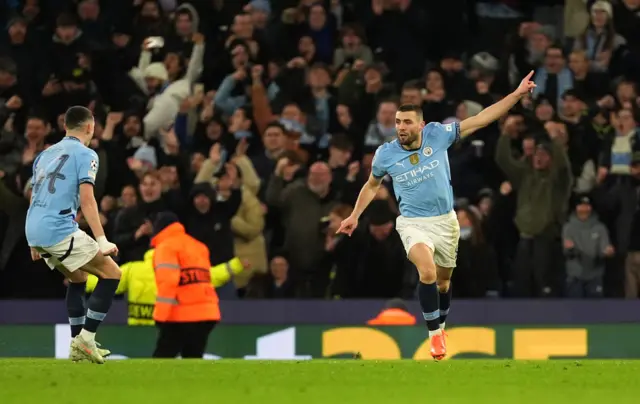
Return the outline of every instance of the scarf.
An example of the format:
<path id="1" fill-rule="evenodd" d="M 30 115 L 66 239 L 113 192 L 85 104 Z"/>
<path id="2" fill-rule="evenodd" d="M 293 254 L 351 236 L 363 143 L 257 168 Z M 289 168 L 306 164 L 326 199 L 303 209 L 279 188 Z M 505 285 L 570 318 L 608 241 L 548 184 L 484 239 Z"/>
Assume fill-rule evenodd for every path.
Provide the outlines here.
<path id="1" fill-rule="evenodd" d="M 572 73 L 568 68 L 565 68 L 557 74 L 558 86 L 557 102 L 558 108 L 562 103 L 562 95 L 568 90 L 572 89 L 574 84 Z M 535 75 L 534 79 L 537 86 L 534 91 L 535 97 L 545 94 L 546 90 L 546 86 L 549 75 L 545 67 L 538 69 Z"/>

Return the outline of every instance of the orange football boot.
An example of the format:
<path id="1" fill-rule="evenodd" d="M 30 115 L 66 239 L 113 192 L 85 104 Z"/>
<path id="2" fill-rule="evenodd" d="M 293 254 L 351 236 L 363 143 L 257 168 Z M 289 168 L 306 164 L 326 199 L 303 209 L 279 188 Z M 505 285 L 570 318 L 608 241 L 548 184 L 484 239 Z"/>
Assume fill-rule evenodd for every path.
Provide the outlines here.
<path id="1" fill-rule="evenodd" d="M 443 359 L 446 355 L 446 333 L 442 329 L 442 334 L 434 335 L 430 338 L 430 350 L 431 356 L 435 359 L 433 360 L 439 361 Z"/>

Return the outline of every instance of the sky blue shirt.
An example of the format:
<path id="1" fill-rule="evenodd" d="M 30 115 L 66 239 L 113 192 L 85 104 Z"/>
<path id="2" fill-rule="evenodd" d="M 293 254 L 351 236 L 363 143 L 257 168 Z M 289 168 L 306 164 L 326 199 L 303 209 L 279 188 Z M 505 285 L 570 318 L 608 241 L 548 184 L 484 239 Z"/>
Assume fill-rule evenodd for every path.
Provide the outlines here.
<path id="1" fill-rule="evenodd" d="M 32 201 L 27 214 L 25 229 L 28 244 L 33 247 L 49 247 L 59 243 L 78 229 L 78 225 L 75 219 L 79 205 L 79 186 L 83 183 L 94 184 L 99 164 L 97 154 L 91 149 L 85 146 L 76 137 L 66 137 L 59 142 L 41 153 L 33 163 L 32 189 Z"/>
<path id="2" fill-rule="evenodd" d="M 398 201 L 401 215 L 405 217 L 430 217 L 443 215 L 452 211 L 454 203 L 450 169 L 447 152 L 448 148 L 460 138 L 460 128 L 458 123 L 443 124 L 432 122 L 425 126 L 422 132 L 422 143 L 418 150 L 405 150 L 396 139 L 380 146 L 375 153 L 372 165 L 372 175 L 379 179 L 388 174 L 392 180 L 395 194 Z"/>

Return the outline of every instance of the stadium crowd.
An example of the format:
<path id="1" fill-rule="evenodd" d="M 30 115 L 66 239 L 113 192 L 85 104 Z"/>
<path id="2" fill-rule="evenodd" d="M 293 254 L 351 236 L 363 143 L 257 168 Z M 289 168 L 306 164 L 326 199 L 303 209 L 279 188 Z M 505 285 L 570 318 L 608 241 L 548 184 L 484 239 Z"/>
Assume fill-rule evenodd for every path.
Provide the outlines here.
<path id="1" fill-rule="evenodd" d="M 398 211 L 389 177 L 352 238 L 334 235 L 341 220 L 349 215 L 359 191 L 370 172 L 373 153 L 380 144 L 395 138 L 395 111 L 402 102 L 422 105 L 426 121 L 450 122 L 471 117 L 513 89 L 530 70 L 535 70 L 536 91 L 498 124 L 486 128 L 448 150 L 461 234 L 453 291 L 455 297 L 637 297 L 640 284 L 640 96 L 640 0 L 587 1 L 461 0 L 433 1 L 403 0 L 0 0 L 4 30 L 0 44 L 0 298 L 61 298 L 65 294 L 61 275 L 49 270 L 42 261 L 33 262 L 23 233 L 34 158 L 64 135 L 60 117 L 70 105 L 87 105 L 96 115 L 96 133 L 91 145 L 101 159 L 95 190 L 108 238 L 120 247 L 119 263 L 141 261 L 149 247 L 151 224 L 158 212 L 175 211 L 190 234 L 210 247 L 212 266 L 239 257 L 248 267 L 218 291 L 222 298 L 413 298 L 417 278 L 394 228 Z M 88 231 L 80 213 L 76 220 Z"/>

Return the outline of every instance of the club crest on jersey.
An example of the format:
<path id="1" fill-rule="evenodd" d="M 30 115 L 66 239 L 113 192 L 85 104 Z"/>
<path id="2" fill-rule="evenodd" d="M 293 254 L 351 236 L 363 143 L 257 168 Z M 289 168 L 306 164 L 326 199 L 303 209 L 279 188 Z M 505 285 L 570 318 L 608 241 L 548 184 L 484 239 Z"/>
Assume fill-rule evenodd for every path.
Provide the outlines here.
<path id="1" fill-rule="evenodd" d="M 410 155 L 409 160 L 412 165 L 417 165 L 419 162 L 419 155 L 417 153 L 413 153 L 415 154 Z"/>
<path id="2" fill-rule="evenodd" d="M 427 157 L 430 157 L 433 153 L 433 151 L 431 147 L 428 146 L 423 149 L 423 155 Z"/>

